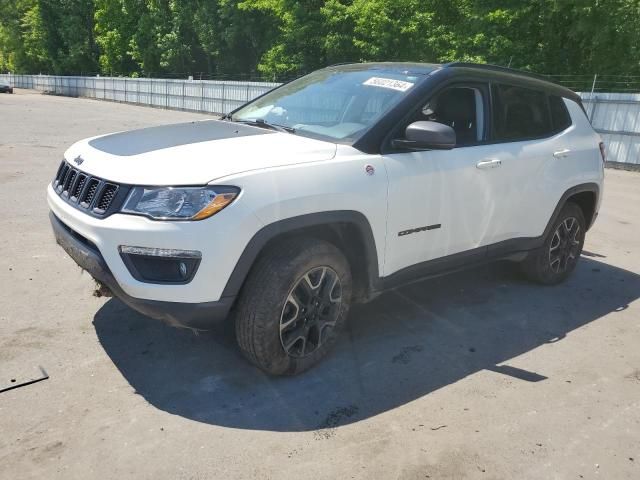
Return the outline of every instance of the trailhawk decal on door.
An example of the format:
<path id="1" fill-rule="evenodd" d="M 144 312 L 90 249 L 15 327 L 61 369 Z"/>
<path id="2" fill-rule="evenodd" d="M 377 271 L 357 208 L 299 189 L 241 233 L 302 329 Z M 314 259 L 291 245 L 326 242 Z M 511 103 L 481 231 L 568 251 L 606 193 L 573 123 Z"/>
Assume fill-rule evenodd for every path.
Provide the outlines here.
<path id="1" fill-rule="evenodd" d="M 405 236 L 410 234 L 422 232 L 441 228 L 441 224 L 435 224 L 433 225 L 425 226 L 398 232 L 398 236 Z"/>

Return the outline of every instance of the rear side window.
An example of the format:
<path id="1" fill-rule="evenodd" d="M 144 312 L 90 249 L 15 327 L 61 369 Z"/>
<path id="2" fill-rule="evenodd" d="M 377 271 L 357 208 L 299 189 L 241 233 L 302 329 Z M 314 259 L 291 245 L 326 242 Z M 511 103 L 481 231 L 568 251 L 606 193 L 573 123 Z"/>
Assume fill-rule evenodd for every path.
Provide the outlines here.
<path id="1" fill-rule="evenodd" d="M 553 134 L 555 129 L 551 119 L 549 104 L 546 93 L 539 91 L 515 86 L 501 85 L 492 85 L 494 139 L 500 141 L 514 141 L 538 138 Z"/>
<path id="2" fill-rule="evenodd" d="M 570 116 L 568 112 L 565 104 L 562 98 L 557 96 L 549 96 L 549 102 L 553 126 L 555 132 L 559 132 L 564 130 L 570 126 L 572 122 Z"/>

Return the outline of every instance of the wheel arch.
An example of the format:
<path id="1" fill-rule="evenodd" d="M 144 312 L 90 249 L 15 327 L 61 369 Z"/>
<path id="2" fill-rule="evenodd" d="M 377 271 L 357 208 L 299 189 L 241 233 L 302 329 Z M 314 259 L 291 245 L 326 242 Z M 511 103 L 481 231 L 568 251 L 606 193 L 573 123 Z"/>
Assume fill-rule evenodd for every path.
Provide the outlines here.
<path id="1" fill-rule="evenodd" d="M 565 201 L 577 204 L 581 209 L 584 215 L 587 228 L 589 230 L 595 219 L 595 211 L 598 199 L 597 192 L 592 190 L 585 190 L 573 194 Z"/>
<path id="2" fill-rule="evenodd" d="M 588 230 L 595 220 L 597 206 L 600 193 L 600 186 L 596 183 L 583 183 L 570 188 L 562 195 L 549 221 L 541 238 L 546 238 L 555 223 L 560 212 L 567 202 L 574 202 L 583 210 Z"/>
<path id="3" fill-rule="evenodd" d="M 307 214 L 277 221 L 262 228 L 251 238 L 240 257 L 222 293 L 222 297 L 236 297 L 240 291 L 255 262 L 263 252 L 277 244 L 278 239 L 295 236 L 304 236 L 318 238 L 335 244 L 343 253 L 349 262 L 351 268 L 354 285 L 354 301 L 366 301 L 376 289 L 376 282 L 379 278 L 378 257 L 373 231 L 367 218 L 359 211 L 341 210 Z"/>

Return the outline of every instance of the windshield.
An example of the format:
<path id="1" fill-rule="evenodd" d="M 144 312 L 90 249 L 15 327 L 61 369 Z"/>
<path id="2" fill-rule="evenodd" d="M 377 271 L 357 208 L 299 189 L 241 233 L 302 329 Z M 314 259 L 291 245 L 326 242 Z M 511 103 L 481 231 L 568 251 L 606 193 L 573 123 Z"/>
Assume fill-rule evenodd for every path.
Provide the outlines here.
<path id="1" fill-rule="evenodd" d="M 343 143 L 354 143 L 383 114 L 409 92 L 418 80 L 418 76 L 394 71 L 382 70 L 371 70 L 345 71 L 328 69 L 315 72 L 283 86 L 269 93 L 235 112 L 231 117 L 232 121 L 263 122 L 282 127 L 293 133 Z"/>

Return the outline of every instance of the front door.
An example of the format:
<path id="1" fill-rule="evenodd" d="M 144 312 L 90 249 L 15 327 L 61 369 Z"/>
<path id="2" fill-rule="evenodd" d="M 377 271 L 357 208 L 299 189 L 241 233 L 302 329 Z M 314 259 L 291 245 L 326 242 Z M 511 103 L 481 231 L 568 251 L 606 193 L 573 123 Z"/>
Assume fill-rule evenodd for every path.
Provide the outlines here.
<path id="1" fill-rule="evenodd" d="M 457 142 L 455 149 L 389 153 L 383 156 L 389 180 L 388 205 L 387 240 L 384 275 L 388 276 L 414 265 L 464 252 L 471 252 L 470 258 L 484 255 L 486 249 L 481 248 L 493 242 L 496 235 L 494 224 L 499 220 L 495 216 L 498 209 L 500 185 L 505 181 L 500 172 L 502 146 L 484 144 L 487 134 L 488 87 L 472 84 L 449 87 L 432 98 L 406 124 L 419 120 L 429 120 L 447 124 L 456 130 Z M 464 254 L 455 257 L 465 259 Z"/>

